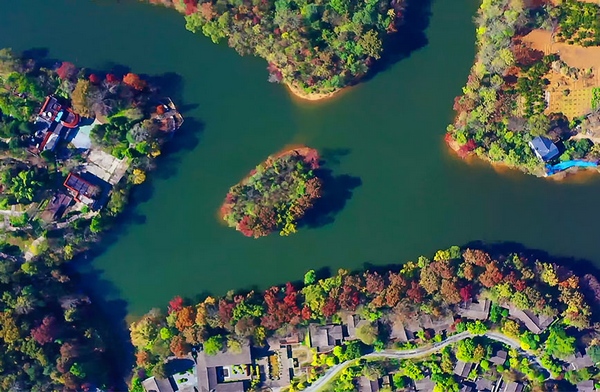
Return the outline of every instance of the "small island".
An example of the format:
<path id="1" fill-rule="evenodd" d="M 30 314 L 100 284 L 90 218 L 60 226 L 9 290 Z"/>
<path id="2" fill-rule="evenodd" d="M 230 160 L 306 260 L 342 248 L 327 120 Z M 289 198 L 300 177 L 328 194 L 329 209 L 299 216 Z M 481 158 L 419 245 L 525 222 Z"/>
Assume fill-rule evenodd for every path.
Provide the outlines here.
<path id="1" fill-rule="evenodd" d="M 136 350 L 136 366 L 131 386 L 133 392 L 160 390 L 161 385 L 175 385 L 181 391 L 303 391 L 434 391 L 439 392 L 473 390 L 490 391 L 561 390 L 593 391 L 600 384 L 600 314 L 595 311 L 600 303 L 600 282 L 591 273 L 578 274 L 565 266 L 541 260 L 526 251 L 507 254 L 454 246 L 437 252 L 432 258 L 422 257 L 401 265 L 357 272 L 342 270 L 332 276 L 320 276 L 312 270 L 307 272 L 303 281 L 270 287 L 263 292 L 230 292 L 222 297 L 208 297 L 198 302 L 175 297 L 164 314 L 156 308 L 131 325 L 131 340 Z"/>
<path id="2" fill-rule="evenodd" d="M 382 56 L 384 36 L 396 32 L 403 19 L 405 0 L 371 0 L 364 2 L 353 2 L 345 0 L 334 0 L 315 3 L 303 0 L 270 0 L 246 3 L 233 1 L 218 2 L 214 1 L 200 2 L 196 0 L 143 0 L 174 8 L 185 15 L 187 29 L 195 33 L 201 33 L 216 43 L 225 41 L 241 55 L 254 55 L 265 59 L 268 63 L 269 81 L 285 83 L 294 95 L 306 100 L 317 100 L 330 97 L 341 89 L 356 82 L 367 73 L 372 66 Z"/>
<path id="3" fill-rule="evenodd" d="M 543 1 L 483 0 L 477 16 L 477 55 L 462 94 L 455 99 L 454 108 L 457 114 L 454 123 L 448 127 L 446 142 L 462 157 L 473 156 L 539 176 L 552 176 L 567 170 L 573 171 L 583 168 L 597 168 L 600 155 L 600 5 L 591 1 L 561 0 Z"/>
<path id="4" fill-rule="evenodd" d="M 235 228 L 246 236 L 257 238 L 267 235 L 278 229 L 283 237 L 296 232 L 298 222 L 313 205 L 315 200 L 321 196 L 321 181 L 315 172 L 319 167 L 319 156 L 317 150 L 306 147 L 298 147 L 281 152 L 268 158 L 254 169 L 250 174 L 239 183 L 231 187 L 220 210 L 221 215 L 228 225 Z"/>

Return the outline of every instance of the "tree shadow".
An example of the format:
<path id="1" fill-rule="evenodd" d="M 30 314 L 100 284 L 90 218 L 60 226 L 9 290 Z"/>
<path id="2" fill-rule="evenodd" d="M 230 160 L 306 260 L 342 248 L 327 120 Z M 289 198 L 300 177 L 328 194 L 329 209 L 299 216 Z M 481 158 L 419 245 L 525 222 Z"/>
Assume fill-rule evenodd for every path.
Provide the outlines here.
<path id="1" fill-rule="evenodd" d="M 318 228 L 333 223 L 337 214 L 343 209 L 347 202 L 353 195 L 353 191 L 362 184 L 362 180 L 358 177 L 352 176 L 348 174 L 334 175 L 332 170 L 322 166 L 314 172 L 322 181 L 322 196 L 316 200 L 314 206 L 306 212 L 306 213 L 298 223 L 300 227 Z M 324 149 L 322 157 L 328 156 L 335 164 L 339 163 L 338 157 L 347 155 L 350 151 L 346 149 L 334 149 L 330 150 Z M 322 159 L 322 165 L 330 161 Z"/>
<path id="2" fill-rule="evenodd" d="M 420 0 L 418 1 L 408 1 L 404 13 L 404 20 L 402 24 L 395 33 L 386 35 L 383 39 L 382 45 L 384 49 L 381 58 L 375 62 L 362 81 L 368 81 L 378 73 L 384 71 L 400 61 L 409 57 L 415 51 L 424 47 L 428 44 L 428 40 L 425 31 L 429 25 L 431 14 L 431 8 L 432 0 Z"/>
<path id="3" fill-rule="evenodd" d="M 123 300 L 108 299 L 108 297 L 117 297 L 119 291 L 110 281 L 101 278 L 102 272 L 91 267 L 91 259 L 85 255 L 81 255 L 65 266 L 76 286 L 90 298 L 92 303 L 92 310 L 91 315 L 94 319 L 94 323 L 106 344 L 105 360 L 106 368 L 109 373 L 109 381 L 115 390 L 126 390 L 125 380 L 129 377 L 130 371 L 133 367 L 135 362 L 134 353 L 134 348 L 130 341 L 129 329 L 126 321 L 127 311 L 127 302 Z M 81 272 L 83 268 L 86 272 Z"/>

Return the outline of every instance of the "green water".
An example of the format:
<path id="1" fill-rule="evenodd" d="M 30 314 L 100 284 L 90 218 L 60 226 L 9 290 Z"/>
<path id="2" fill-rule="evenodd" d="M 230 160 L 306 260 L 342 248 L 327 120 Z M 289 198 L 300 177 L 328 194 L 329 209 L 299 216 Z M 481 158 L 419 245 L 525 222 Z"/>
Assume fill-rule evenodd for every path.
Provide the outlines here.
<path id="1" fill-rule="evenodd" d="M 294 101 L 282 86 L 268 83 L 265 61 L 239 56 L 224 45 L 213 45 L 208 39 L 187 32 L 180 14 L 132 1 L 40 0 L 18 0 L 0 11 L 0 46 L 18 49 L 48 49 L 48 57 L 63 59 L 85 67 L 103 69 L 122 64 L 139 73 L 164 76 L 173 83 L 168 88 L 188 119 L 177 144 L 184 146 L 159 163 L 164 167 L 152 180 L 144 201 L 137 205 L 135 213 L 145 217 L 112 232 L 116 240 L 107 245 L 102 254 L 81 268 L 92 269 L 101 280 L 90 283 L 109 297 L 128 301 L 128 310 L 136 315 L 154 306 L 162 306 L 175 294 L 190 296 L 206 292 L 221 294 L 232 288 L 260 287 L 300 278 L 308 268 L 361 268 L 365 263 L 382 264 L 404 261 L 455 244 L 462 245 L 472 241 L 514 241 L 555 254 L 587 259 L 600 263 L 600 250 L 592 223 L 600 219 L 596 202 L 600 188 L 600 176 L 588 178 L 584 183 L 558 183 L 517 174 L 499 174 L 486 165 L 468 165 L 447 153 L 442 140 L 447 123 L 451 120 L 453 99 L 465 81 L 474 55 L 474 29 L 471 22 L 477 6 L 476 0 L 434 0 L 425 47 L 334 100 L 316 104 Z M 304 143 L 324 151 L 348 152 L 327 164 L 336 175 L 347 174 L 362 180 L 333 223 L 285 238 L 275 235 L 259 240 L 249 239 L 219 223 L 215 214 L 228 188 L 268 155 L 294 143 Z"/>

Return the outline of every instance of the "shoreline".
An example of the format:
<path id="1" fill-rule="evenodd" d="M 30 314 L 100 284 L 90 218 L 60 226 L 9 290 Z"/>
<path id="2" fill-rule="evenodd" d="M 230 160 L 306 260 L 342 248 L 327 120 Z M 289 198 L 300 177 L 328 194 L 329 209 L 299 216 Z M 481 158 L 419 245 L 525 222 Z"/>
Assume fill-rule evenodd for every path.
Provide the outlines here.
<path id="1" fill-rule="evenodd" d="M 518 167 L 510 166 L 502 162 L 494 162 L 488 159 L 485 159 L 475 154 L 470 153 L 464 158 L 459 156 L 458 151 L 461 148 L 455 140 L 451 140 L 444 143 L 449 151 L 450 155 L 470 165 L 479 164 L 479 163 L 491 166 L 493 170 L 500 174 L 517 174 L 532 175 L 538 178 L 559 182 L 583 183 L 595 179 L 600 171 L 596 168 L 571 168 L 552 175 L 539 175 L 535 173 L 529 173 L 525 172 Z"/>
<path id="2" fill-rule="evenodd" d="M 325 101 L 333 98 L 340 95 L 338 94 L 348 88 L 346 87 L 341 88 L 329 93 L 305 93 L 304 91 L 297 87 L 287 83 L 284 84 L 286 88 L 293 97 L 299 99 L 303 101 L 315 102 L 320 101 Z"/>

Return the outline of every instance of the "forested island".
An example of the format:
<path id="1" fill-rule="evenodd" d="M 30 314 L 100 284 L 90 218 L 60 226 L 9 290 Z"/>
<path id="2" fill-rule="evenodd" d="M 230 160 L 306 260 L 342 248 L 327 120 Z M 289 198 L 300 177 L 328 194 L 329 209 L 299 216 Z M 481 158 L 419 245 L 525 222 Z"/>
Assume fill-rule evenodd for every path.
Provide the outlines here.
<path id="1" fill-rule="evenodd" d="M 306 147 L 299 147 L 287 150 L 270 157 L 251 171 L 249 175 L 239 183 L 231 187 L 220 210 L 221 215 L 228 225 L 235 228 L 246 236 L 256 238 L 267 235 L 279 229 L 280 235 L 285 236 L 295 233 L 298 222 L 313 205 L 315 200 L 321 196 L 321 188 L 322 182 L 315 173 L 319 166 L 319 156 L 316 150 Z"/>
<path id="2" fill-rule="evenodd" d="M 312 270 L 306 273 L 303 281 L 270 287 L 264 291 L 230 292 L 222 297 L 208 297 L 198 302 L 176 297 L 170 302 L 166 314 L 156 308 L 131 325 L 131 340 L 135 347 L 137 363 L 132 382 L 132 391 L 160 389 L 160 385 L 175 385 L 181 390 L 211 391 L 216 390 L 256 391 L 278 388 L 289 391 L 310 390 L 341 391 L 408 390 L 413 387 L 425 391 L 458 391 L 468 387 L 480 390 L 593 390 L 600 382 L 600 343 L 599 314 L 594 311 L 600 303 L 600 283 L 592 274 L 578 275 L 567 267 L 542 260 L 525 253 L 497 254 L 478 249 L 453 247 L 438 251 L 432 258 L 423 257 L 395 266 L 361 272 L 338 271 L 334 276 L 320 276 Z"/>
<path id="3" fill-rule="evenodd" d="M 310 2 L 302 0 L 229 1 L 167 0 L 142 0 L 171 7 L 185 14 L 186 28 L 195 33 L 202 33 L 216 43 L 225 41 L 241 55 L 255 55 L 268 61 L 269 81 L 285 83 L 294 94 L 302 98 L 314 100 L 328 97 L 344 87 L 357 82 L 382 55 L 385 36 L 396 31 L 402 22 L 405 0 L 370 0 L 363 2 L 340 0 Z"/>
<path id="4" fill-rule="evenodd" d="M 523 1 L 519 0 L 483 0 L 476 18 L 477 32 L 477 55 L 462 94 L 455 101 L 456 120 L 448 127 L 447 142 L 462 157 L 473 155 L 491 162 L 502 164 L 539 176 L 550 175 L 572 167 L 595 168 L 600 157 L 600 78 L 600 5 L 592 1 L 558 0 Z"/>
<path id="5" fill-rule="evenodd" d="M 183 119 L 170 99 L 158 97 L 156 88 L 133 72 L 118 76 L 112 73 L 102 74 L 78 68 L 73 63 L 40 61 L 15 54 L 9 48 L 0 51 L 0 216 L 0 247 L 17 246 L 28 260 L 43 254 L 55 260 L 69 260 L 98 240 L 101 232 L 111 226 L 118 215 L 124 211 L 132 187 L 145 182 L 146 172 L 153 169 L 155 158 L 161 154 L 162 145 L 169 140 L 182 123 Z"/>

